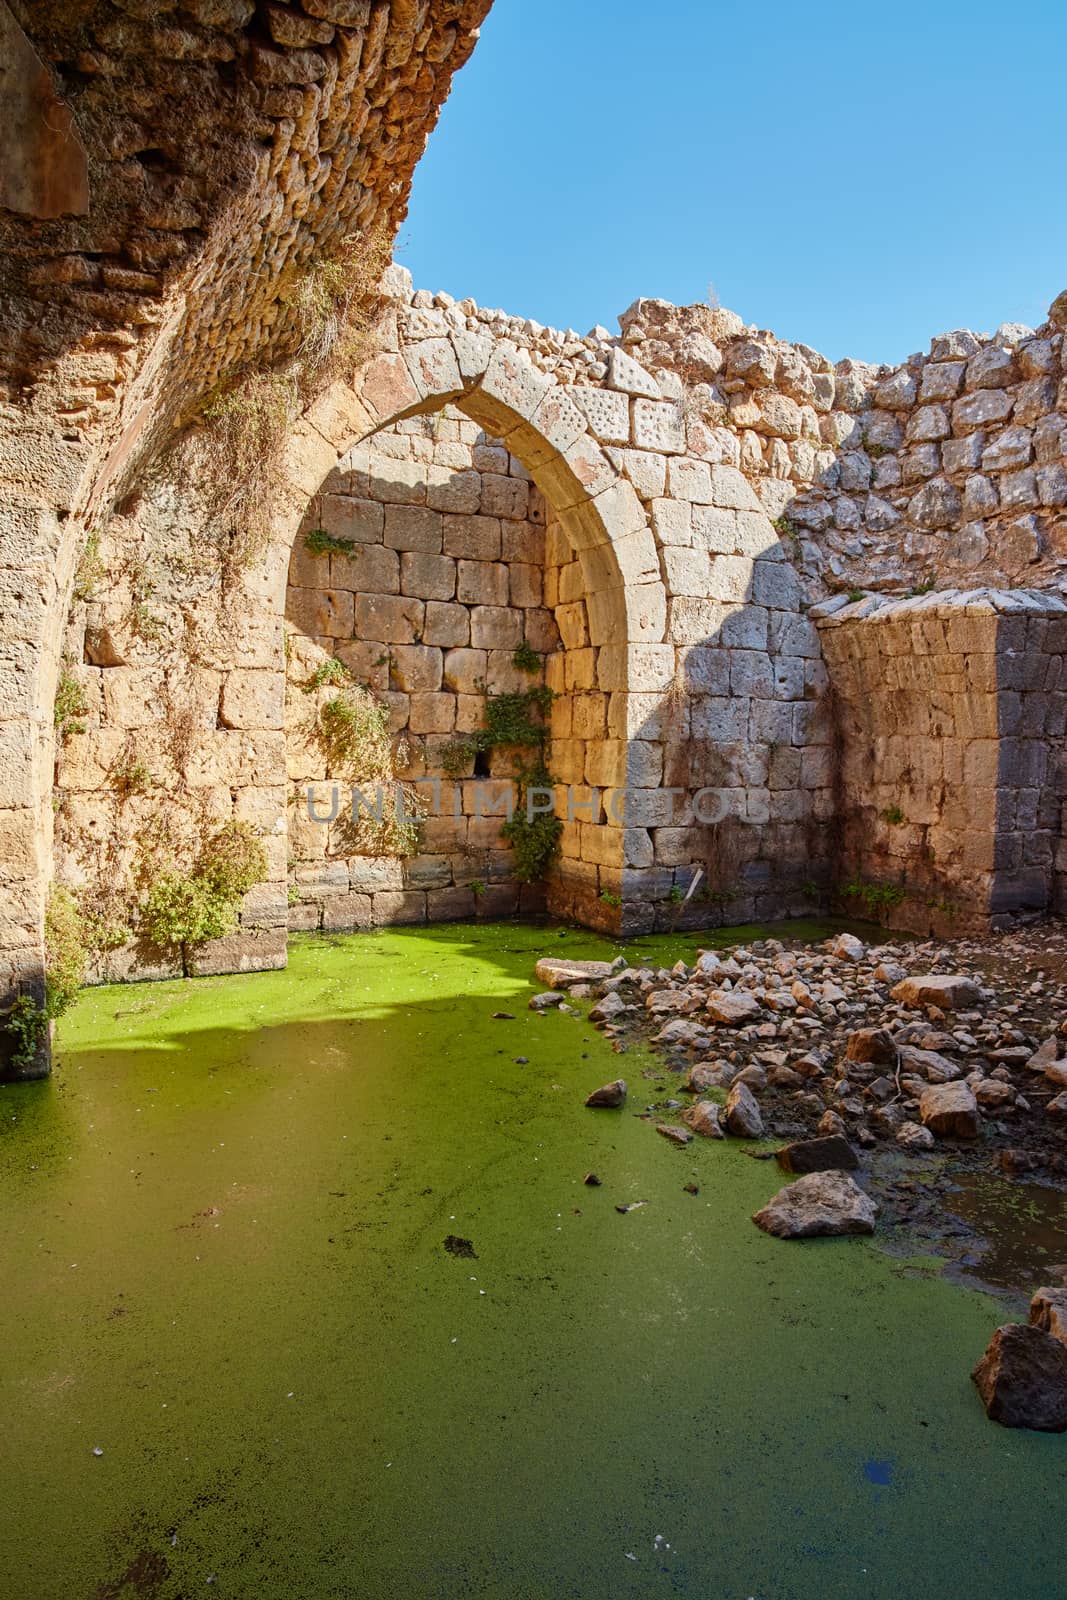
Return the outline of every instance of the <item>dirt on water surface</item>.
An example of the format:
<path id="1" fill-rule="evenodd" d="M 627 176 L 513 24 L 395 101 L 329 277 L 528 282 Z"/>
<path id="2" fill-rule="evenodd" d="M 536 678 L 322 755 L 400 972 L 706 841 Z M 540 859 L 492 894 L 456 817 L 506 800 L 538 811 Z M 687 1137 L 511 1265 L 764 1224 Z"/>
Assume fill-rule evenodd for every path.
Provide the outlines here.
<path id="1" fill-rule="evenodd" d="M 652 1062 L 617 1056 L 582 1016 L 527 1010 L 537 955 L 614 956 L 619 948 L 597 937 L 544 927 L 481 924 L 295 941 L 287 972 L 89 991 L 63 1025 L 53 1080 L 0 1089 L 0 1201 L 2 1205 L 0 1594 L 13 1600 L 297 1600 L 594 1600 L 673 1595 L 699 1600 L 1043 1599 L 1063 1592 L 1061 1507 L 1067 1486 L 1067 1438 L 1005 1431 L 988 1422 L 967 1375 L 1006 1306 L 944 1270 L 951 1249 L 889 1254 L 879 1239 L 776 1241 L 749 1221 L 783 1179 L 773 1162 L 747 1160 L 736 1142 L 700 1141 L 681 1149 L 655 1137 L 633 1111 L 586 1111 L 584 1095 L 620 1072 L 635 1083 Z M 631 959 L 692 960 L 698 939 L 659 937 L 626 948 Z M 959 1209 L 974 1246 L 973 1192 L 961 1183 Z M 990 1273 L 1028 1289 L 1025 1261 Z M 988 1234 L 1002 1257 L 1011 1221 Z"/>

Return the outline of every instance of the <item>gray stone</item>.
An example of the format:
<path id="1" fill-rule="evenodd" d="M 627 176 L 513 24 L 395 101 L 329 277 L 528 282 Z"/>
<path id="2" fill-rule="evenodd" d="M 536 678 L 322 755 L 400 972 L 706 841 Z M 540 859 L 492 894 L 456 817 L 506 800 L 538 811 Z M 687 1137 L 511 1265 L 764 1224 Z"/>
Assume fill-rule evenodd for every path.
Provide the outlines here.
<path id="1" fill-rule="evenodd" d="M 1031 1324 L 1045 1330 L 1062 1345 L 1067 1346 L 1067 1287 L 1062 1286 L 1056 1287 L 1042 1287 L 1035 1292 L 1030 1303 L 1029 1320 Z"/>
<path id="2" fill-rule="evenodd" d="M 912 1151 L 924 1151 L 934 1148 L 935 1144 L 934 1136 L 929 1129 L 911 1120 L 905 1120 L 896 1131 L 896 1142 L 906 1149 Z"/>
<path id="3" fill-rule="evenodd" d="M 726 1103 L 724 1116 L 727 1131 L 736 1137 L 755 1139 L 761 1138 L 763 1134 L 763 1123 L 759 1107 L 749 1087 L 743 1083 L 736 1083 L 731 1087 Z"/>
<path id="4" fill-rule="evenodd" d="M 871 1234 L 874 1230 L 877 1211 L 874 1202 L 847 1173 L 835 1170 L 811 1173 L 782 1188 L 752 1219 L 762 1230 L 782 1238 Z"/>
<path id="5" fill-rule="evenodd" d="M 974 979 L 961 975 L 918 975 L 904 979 L 892 988 L 891 997 L 900 1004 L 916 1008 L 935 1006 L 942 1010 L 952 1010 L 973 1006 L 980 1001 L 980 987 Z"/>
<path id="6" fill-rule="evenodd" d="M 537 980 L 553 989 L 567 988 L 574 983 L 603 980 L 611 976 L 613 969 L 611 963 L 588 960 L 566 960 L 559 958 L 542 958 L 537 963 L 535 973 Z"/>
<path id="7" fill-rule="evenodd" d="M 728 1026 L 736 1026 L 753 1020 L 760 1015 L 760 1005 L 754 996 L 743 990 L 714 992 L 709 998 L 706 1009 L 709 1016 L 715 1023 Z"/>
<path id="8" fill-rule="evenodd" d="M 978 1136 L 981 1124 L 977 1102 L 971 1089 L 964 1081 L 929 1086 L 920 1097 L 920 1114 L 923 1125 L 936 1135 L 970 1139 Z"/>
<path id="9" fill-rule="evenodd" d="M 608 992 L 591 1009 L 589 1015 L 594 1022 L 609 1022 L 621 1012 L 626 1010 L 625 1002 L 616 992 Z"/>
<path id="10" fill-rule="evenodd" d="M 585 1101 L 586 1106 L 598 1108 L 617 1108 L 622 1106 L 625 1101 L 627 1093 L 627 1086 L 624 1080 L 619 1079 L 605 1085 L 592 1092 Z"/>
<path id="11" fill-rule="evenodd" d="M 836 1135 L 794 1142 L 776 1151 L 777 1162 L 787 1172 L 802 1174 L 832 1170 L 855 1170 L 859 1164 L 856 1154 L 846 1138 Z"/>
<path id="12" fill-rule="evenodd" d="M 1067 1348 L 1039 1326 L 1012 1324 L 996 1329 L 985 1353 L 975 1367 L 971 1375 L 989 1417 L 1007 1427 L 1054 1432 L 1067 1432 Z"/>
<path id="13" fill-rule="evenodd" d="M 682 1119 L 692 1131 L 704 1137 L 724 1139 L 724 1132 L 720 1122 L 720 1106 L 713 1101 L 701 1100 L 683 1112 Z"/>
<path id="14" fill-rule="evenodd" d="M 656 1131 L 671 1142 L 683 1146 L 689 1144 L 694 1135 L 686 1129 L 671 1124 L 659 1123 L 656 1127 Z"/>

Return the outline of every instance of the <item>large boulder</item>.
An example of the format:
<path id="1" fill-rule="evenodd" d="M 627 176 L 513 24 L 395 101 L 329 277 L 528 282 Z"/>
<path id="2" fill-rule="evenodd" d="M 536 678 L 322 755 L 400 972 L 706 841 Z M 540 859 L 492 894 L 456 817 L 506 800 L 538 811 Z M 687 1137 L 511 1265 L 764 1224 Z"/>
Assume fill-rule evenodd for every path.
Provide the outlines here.
<path id="1" fill-rule="evenodd" d="M 627 1086 L 624 1080 L 619 1079 L 602 1086 L 591 1093 L 585 1101 L 586 1106 L 597 1108 L 617 1108 L 622 1106 L 625 1101 L 627 1093 Z"/>
<path id="2" fill-rule="evenodd" d="M 873 1201 L 847 1173 L 835 1170 L 810 1173 L 783 1187 L 752 1219 L 762 1230 L 782 1238 L 868 1234 L 874 1231 L 877 1210 Z"/>
<path id="3" fill-rule="evenodd" d="M 736 1026 L 753 1020 L 759 1016 L 761 1009 L 759 1003 L 753 995 L 743 990 L 713 992 L 707 1003 L 707 1013 L 713 1022 L 723 1025 Z"/>
<path id="4" fill-rule="evenodd" d="M 1031 1298 L 1029 1318 L 1031 1324 L 1044 1330 L 1067 1348 L 1067 1287 L 1040 1287 Z"/>
<path id="5" fill-rule="evenodd" d="M 1054 1432 L 1067 1432 L 1067 1348 L 1041 1327 L 1011 1323 L 995 1330 L 988 1347 L 971 1374 L 989 1417 L 1007 1427 Z"/>
<path id="6" fill-rule="evenodd" d="M 716 1102 L 701 1100 L 683 1112 L 682 1120 L 693 1132 L 705 1137 L 722 1139 L 724 1134 L 720 1121 L 720 1107 Z"/>
<path id="7" fill-rule="evenodd" d="M 969 1139 L 978 1137 L 981 1125 L 977 1102 L 973 1093 L 965 1082 L 953 1082 L 929 1086 L 920 1097 L 920 1115 L 922 1123 L 935 1135 Z"/>
<path id="8" fill-rule="evenodd" d="M 613 974 L 613 964 L 602 961 L 554 958 L 542 958 L 536 963 L 535 974 L 539 982 L 551 989 L 565 988 L 577 983 L 605 980 Z"/>
<path id="9" fill-rule="evenodd" d="M 857 1155 L 845 1137 L 829 1136 L 794 1142 L 776 1151 L 777 1162 L 785 1171 L 797 1174 L 805 1174 L 830 1170 L 855 1170 L 859 1165 Z"/>
<path id="10" fill-rule="evenodd" d="M 763 1134 L 762 1118 L 757 1101 L 747 1084 L 735 1082 L 731 1088 L 725 1105 L 725 1121 L 728 1132 L 736 1137 L 756 1139 L 761 1138 Z"/>
<path id="11" fill-rule="evenodd" d="M 920 1008 L 931 1006 L 947 1011 L 975 1005 L 980 999 L 979 984 L 973 979 L 963 975 L 923 975 L 908 977 L 894 985 L 891 991 L 891 997 L 898 1002 L 909 1007 Z"/>

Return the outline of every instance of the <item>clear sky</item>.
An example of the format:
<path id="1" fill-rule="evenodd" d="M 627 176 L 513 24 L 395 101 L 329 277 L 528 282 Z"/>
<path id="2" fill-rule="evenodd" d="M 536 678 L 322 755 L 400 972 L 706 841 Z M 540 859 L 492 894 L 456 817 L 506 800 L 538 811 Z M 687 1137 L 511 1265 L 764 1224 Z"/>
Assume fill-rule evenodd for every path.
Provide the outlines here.
<path id="1" fill-rule="evenodd" d="M 1067 280 L 1067 5 L 1064 0 L 895 0 L 875 6 L 837 0 L 496 0 L 473 56 L 459 75 L 419 170 L 398 253 L 418 284 L 584 333 L 598 321 L 616 332 L 616 316 L 640 294 L 689 303 L 708 296 L 783 337 L 811 343 L 829 356 L 896 362 L 953 326 L 991 331 L 1002 321 L 1038 322 Z"/>

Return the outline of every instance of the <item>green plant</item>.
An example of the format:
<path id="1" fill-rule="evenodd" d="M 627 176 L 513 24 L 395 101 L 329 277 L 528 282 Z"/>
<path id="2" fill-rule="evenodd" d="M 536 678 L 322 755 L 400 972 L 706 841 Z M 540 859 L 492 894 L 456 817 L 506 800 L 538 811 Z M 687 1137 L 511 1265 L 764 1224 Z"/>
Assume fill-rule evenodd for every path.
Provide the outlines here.
<path id="1" fill-rule="evenodd" d="M 534 882 L 543 878 L 558 850 L 563 828 L 562 821 L 552 812 L 527 815 L 527 793 L 530 786 L 551 787 L 551 779 L 543 764 L 520 772 L 518 802 L 511 818 L 502 825 L 501 832 L 513 851 L 515 875 L 520 882 Z"/>
<path id="2" fill-rule="evenodd" d="M 527 641 L 523 641 L 515 650 L 512 660 L 513 667 L 525 673 L 536 674 L 541 670 L 542 658 Z"/>
<path id="3" fill-rule="evenodd" d="M 486 751 L 498 746 L 535 747 L 543 749 L 547 736 L 546 716 L 555 697 L 553 690 L 544 686 L 537 686 L 524 691 L 487 694 L 485 707 L 486 727 L 472 736 L 477 748 Z"/>
<path id="4" fill-rule="evenodd" d="M 170 868 L 160 873 L 151 884 L 141 912 L 141 930 L 156 948 L 180 953 L 184 973 L 191 972 L 195 950 L 208 940 L 225 935 L 236 925 L 239 902 L 251 887 L 267 875 L 267 860 L 263 846 L 248 823 L 233 820 L 205 841 L 190 872 Z"/>
<path id="5" fill-rule="evenodd" d="M 866 598 L 866 591 L 859 588 L 853 588 L 848 591 L 847 599 L 852 603 L 860 601 Z"/>
<path id="6" fill-rule="evenodd" d="M 898 805 L 892 805 L 883 809 L 880 813 L 881 819 L 890 825 L 897 825 L 901 823 L 905 820 L 904 813 Z"/>
<path id="7" fill-rule="evenodd" d="M 47 1036 L 50 1019 L 46 1008 L 40 1008 L 30 994 L 18 994 L 12 1003 L 4 1018 L 3 1026 L 6 1033 L 13 1042 L 9 1065 L 17 1072 L 27 1071 L 32 1066 L 39 1050 Z"/>
<path id="8" fill-rule="evenodd" d="M 96 587 L 106 575 L 106 567 L 99 554 L 100 532 L 95 528 L 88 532 L 75 572 L 72 594 L 72 599 L 76 602 L 89 602 L 95 598 Z"/>
<path id="9" fill-rule="evenodd" d="M 907 890 L 899 884 L 875 883 L 856 878 L 844 886 L 842 892 L 847 897 L 857 899 L 863 904 L 868 914 L 875 919 L 883 912 L 887 911 L 902 903 L 907 897 Z"/>
<path id="10" fill-rule="evenodd" d="M 936 587 L 936 577 L 931 576 L 906 591 L 906 597 L 918 597 L 934 591 Z"/>
<path id="11" fill-rule="evenodd" d="M 357 778 L 371 776 L 370 768 L 391 771 L 391 753 L 388 737 L 389 709 L 373 698 L 368 691 L 354 687 L 323 703 L 318 715 L 319 741 L 329 762 L 336 768 L 353 767 Z"/>
<path id="12" fill-rule="evenodd" d="M 54 887 L 49 893 L 45 916 L 45 1010 L 50 1020 L 61 1015 L 74 1003 L 83 983 L 87 957 L 83 918 L 75 897 L 66 888 Z"/>
<path id="13" fill-rule="evenodd" d="M 781 537 L 790 539 L 795 546 L 799 546 L 801 538 L 801 531 L 797 524 L 786 513 L 772 520 L 772 525 Z"/>
<path id="14" fill-rule="evenodd" d="M 156 643 L 166 635 L 166 627 L 162 620 L 155 614 L 144 600 L 140 600 L 133 607 L 130 614 L 129 621 L 132 632 L 145 643 Z"/>
<path id="15" fill-rule="evenodd" d="M 680 885 L 674 884 L 668 892 L 667 899 L 670 904 L 679 905 L 683 903 L 686 895 Z"/>
<path id="16" fill-rule="evenodd" d="M 325 529 L 318 527 L 306 533 L 303 540 L 304 546 L 309 552 L 315 555 L 335 553 L 351 557 L 356 553 L 357 547 L 350 542 L 331 534 Z"/>
<path id="17" fill-rule="evenodd" d="M 334 775 L 342 775 L 360 790 L 374 786 L 376 806 L 371 816 L 359 815 L 342 824 L 345 846 L 352 852 L 409 856 L 418 849 L 418 826 L 421 802 L 416 790 L 399 782 L 396 775 L 399 752 L 394 752 L 389 733 L 389 710 L 364 687 L 352 683 L 320 707 L 316 727 L 317 738 Z"/>
<path id="18" fill-rule="evenodd" d="M 439 757 L 441 767 L 446 776 L 454 779 L 466 776 L 472 760 L 476 752 L 476 748 L 470 740 L 451 740 L 441 747 Z"/>
<path id="19" fill-rule="evenodd" d="M 620 894 L 606 890 L 602 890 L 599 895 L 599 899 L 608 906 L 613 908 L 617 908 L 621 906 L 622 902 Z"/>
<path id="20" fill-rule="evenodd" d="M 801 892 L 807 899 L 812 900 L 817 899 L 820 893 L 819 886 L 814 880 L 809 879 L 800 885 Z"/>
<path id="21" fill-rule="evenodd" d="M 287 903 L 290 907 L 294 906 L 300 902 L 300 891 L 296 885 L 289 885 L 287 888 Z"/>
<path id="22" fill-rule="evenodd" d="M 153 778 L 150 770 L 144 761 L 127 757 L 120 760 L 110 772 L 116 793 L 124 800 L 136 795 L 142 794 L 153 788 Z"/>
<path id="23" fill-rule="evenodd" d="M 17 1072 L 30 1068 L 47 1035 L 50 1022 L 64 1014 L 75 1002 L 84 979 L 87 956 L 83 918 L 75 896 L 66 888 L 54 887 L 49 892 L 44 923 L 45 967 L 44 1003 L 41 1007 L 32 996 L 24 993 L 16 996 L 3 1021 L 4 1030 L 13 1041 L 11 1064 Z"/>
<path id="24" fill-rule="evenodd" d="M 352 675 L 343 662 L 336 658 L 329 658 L 318 665 L 303 685 L 303 693 L 310 694 L 325 686 L 342 686 L 351 681 Z"/>
<path id="25" fill-rule="evenodd" d="M 62 743 L 73 735 L 85 732 L 85 724 L 80 719 L 89 712 L 89 703 L 82 687 L 68 672 L 62 671 L 57 684 L 53 714 L 55 727 Z"/>
<path id="26" fill-rule="evenodd" d="M 476 899 L 485 893 L 487 885 L 483 879 L 475 878 L 468 881 L 468 887 Z"/>

